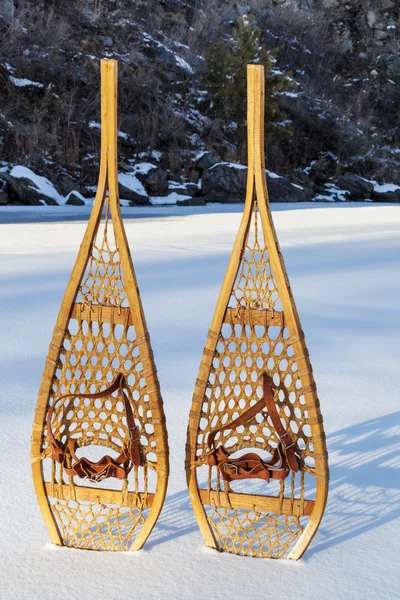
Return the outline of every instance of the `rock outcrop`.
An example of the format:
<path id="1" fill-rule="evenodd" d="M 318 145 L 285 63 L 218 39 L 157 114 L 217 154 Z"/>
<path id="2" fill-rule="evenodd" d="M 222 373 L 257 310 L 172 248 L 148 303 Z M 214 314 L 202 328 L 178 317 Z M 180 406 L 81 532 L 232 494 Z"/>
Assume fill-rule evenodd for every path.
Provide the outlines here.
<path id="1" fill-rule="evenodd" d="M 372 195 L 374 190 L 373 184 L 361 177 L 353 173 L 347 172 L 342 176 L 337 179 L 337 186 L 341 189 L 348 191 L 350 194 L 350 199 L 355 201 L 359 200 L 372 199 Z"/>
<path id="2" fill-rule="evenodd" d="M 221 162 L 208 169 L 203 173 L 202 186 L 202 194 L 206 202 L 237 203 L 244 202 L 246 194 L 247 171 L 247 167 L 234 163 L 227 163 Z M 311 201 L 313 196 L 313 192 L 311 187 L 291 183 L 284 177 L 271 173 L 267 172 L 267 180 L 270 202 L 302 202 Z"/>
<path id="3" fill-rule="evenodd" d="M 147 169 L 143 169 L 134 171 L 137 178 L 144 186 L 149 195 L 154 196 L 165 196 L 168 192 L 168 175 L 167 171 L 156 165 L 149 165 Z"/>

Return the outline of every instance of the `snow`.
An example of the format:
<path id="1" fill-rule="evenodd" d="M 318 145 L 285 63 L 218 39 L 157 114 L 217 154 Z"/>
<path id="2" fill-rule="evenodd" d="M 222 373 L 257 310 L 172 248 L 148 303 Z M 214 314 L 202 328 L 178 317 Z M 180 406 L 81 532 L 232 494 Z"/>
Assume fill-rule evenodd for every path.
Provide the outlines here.
<path id="1" fill-rule="evenodd" d="M 178 48 L 183 48 L 187 50 L 191 49 L 189 47 L 189 46 L 178 41 L 174 40 L 173 44 Z"/>
<path id="2" fill-rule="evenodd" d="M 32 86 L 40 88 L 44 88 L 44 84 L 38 82 L 34 82 L 28 79 L 22 78 L 17 78 L 13 76 L 10 76 L 10 80 L 15 86 L 19 87 L 23 87 Z"/>
<path id="3" fill-rule="evenodd" d="M 181 188 L 185 185 L 184 183 L 170 180 L 169 182 L 168 180 L 168 187 L 172 189 L 175 188 Z"/>
<path id="4" fill-rule="evenodd" d="M 118 137 L 121 137 L 122 139 L 129 140 L 131 139 L 131 136 L 125 132 L 119 131 L 117 133 Z"/>
<path id="5" fill-rule="evenodd" d="M 15 72 L 15 68 L 7 62 L 4 62 L 3 65 L 6 69 L 7 71 L 12 73 Z"/>
<path id="6" fill-rule="evenodd" d="M 400 190 L 400 186 L 397 185 L 392 183 L 380 183 L 374 180 L 370 180 L 362 177 L 363 180 L 367 182 L 372 184 L 375 192 L 380 193 L 394 192 L 398 190 Z"/>
<path id="7" fill-rule="evenodd" d="M 144 162 L 136 164 L 132 167 L 132 172 L 126 173 L 119 173 L 118 178 L 120 184 L 142 196 L 148 197 L 147 191 L 144 186 L 136 176 L 138 174 L 147 174 L 153 169 L 157 168 L 154 164 L 147 162 Z"/>
<path id="8" fill-rule="evenodd" d="M 398 381 L 399 377 L 400 279 L 400 207 L 349 203 L 341 204 L 272 205 L 273 215 L 311 357 L 320 398 L 330 455 L 331 481 L 327 510 L 318 532 L 303 560 L 295 563 L 238 557 L 205 549 L 187 494 L 183 467 L 186 430 L 191 400 L 205 341 L 241 216 L 243 206 L 131 208 L 122 210 L 148 324 L 164 400 L 171 450 L 171 475 L 166 503 L 154 531 L 141 552 L 124 554 L 81 551 L 51 546 L 35 497 L 28 458 L 33 415 L 45 359 L 59 307 L 86 225 L 89 207 L 6 207 L 0 210 L 0 299 L 1 357 L 0 440 L 0 593 L 5 600 L 102 599 L 187 600 L 198 598 L 240 600 L 294 597 L 298 600 L 384 600 L 395 597 L 398 588 L 399 492 L 399 444 L 400 420 Z"/>
<path id="9" fill-rule="evenodd" d="M 202 158 L 207 152 L 207 151 L 202 150 L 200 151 L 195 155 L 194 160 L 196 162 Z"/>
<path id="10" fill-rule="evenodd" d="M 181 57 L 175 52 L 169 48 L 164 44 L 158 40 L 154 39 L 149 33 L 143 31 L 142 34 L 144 41 L 153 43 L 159 48 L 161 48 L 168 53 L 173 55 L 175 60 L 176 64 L 184 70 L 191 74 L 195 73 L 194 72 L 191 66 Z M 175 42 L 174 43 L 176 46 Z"/>
<path id="11" fill-rule="evenodd" d="M 18 165 L 14 167 L 10 172 L 10 176 L 17 178 L 25 178 L 29 180 L 33 183 L 33 186 L 30 186 L 31 188 L 41 192 L 45 196 L 53 199 L 59 204 L 65 204 L 65 198 L 59 193 L 51 182 L 45 177 L 37 175 L 33 171 L 26 167 Z"/>
<path id="12" fill-rule="evenodd" d="M 278 94 L 277 95 L 290 97 L 292 98 L 296 98 L 301 96 L 303 94 L 300 92 L 296 92 L 284 91 L 282 92 L 278 92 Z"/>
<path id="13" fill-rule="evenodd" d="M 230 168 L 239 169 L 243 169 L 247 170 L 247 167 L 248 166 L 237 163 L 227 162 L 219 162 L 215 164 L 208 170 L 211 170 L 218 166 L 223 165 Z"/>
<path id="14" fill-rule="evenodd" d="M 313 199 L 317 202 L 326 201 L 330 202 L 341 201 L 347 201 L 348 195 L 349 197 L 349 192 L 345 190 L 341 189 L 330 183 L 326 183 L 324 187 L 328 190 L 326 194 L 316 194 Z"/>
<path id="15" fill-rule="evenodd" d="M 280 122 L 276 122 L 272 124 L 278 126 L 283 127 L 290 126 L 293 122 L 292 120 L 286 119 Z"/>
<path id="16" fill-rule="evenodd" d="M 162 158 L 162 152 L 157 150 L 153 150 L 151 153 L 151 158 L 152 158 L 158 161 Z"/>
<path id="17" fill-rule="evenodd" d="M 67 202 L 72 194 L 73 195 L 79 198 L 84 202 L 86 203 L 88 201 L 84 197 L 80 192 L 76 190 L 72 190 L 65 198 L 64 202 L 67 203 Z"/>
<path id="18" fill-rule="evenodd" d="M 154 164 L 146 162 L 142 162 L 135 165 L 134 164 L 133 171 L 135 173 L 148 174 L 150 170 L 151 170 L 157 167 Z"/>
<path id="19" fill-rule="evenodd" d="M 98 122 L 94 121 L 90 121 L 88 124 L 89 128 L 96 129 L 101 129 L 101 124 Z M 126 133 L 121 131 L 117 131 L 117 135 L 123 139 L 127 140 L 131 140 L 132 139 L 130 135 Z"/>
<path id="20" fill-rule="evenodd" d="M 388 192 L 392 192 L 396 191 L 400 189 L 400 186 L 394 184 L 388 183 L 380 184 L 375 181 L 371 181 L 371 183 L 373 183 L 375 192 L 385 193 Z"/>
<path id="21" fill-rule="evenodd" d="M 191 66 L 181 57 L 177 55 L 175 55 L 175 60 L 178 66 L 179 66 L 192 75 L 194 72 Z"/>
<path id="22" fill-rule="evenodd" d="M 154 150 L 150 152 L 150 157 L 158 161 L 162 158 L 162 152 L 160 151 Z M 148 152 L 142 152 L 138 154 L 139 159 L 140 158 L 148 158 Z"/>
<path id="23" fill-rule="evenodd" d="M 171 205 L 175 204 L 179 201 L 187 200 L 191 198 L 191 196 L 180 194 L 176 192 L 172 192 L 166 196 L 153 196 L 149 198 L 151 205 Z"/>
<path id="24" fill-rule="evenodd" d="M 121 185 L 129 189 L 142 196 L 147 197 L 147 193 L 143 185 L 137 178 L 134 173 L 118 173 L 118 180 Z"/>
<path id="25" fill-rule="evenodd" d="M 268 170 L 266 170 L 267 175 L 271 178 L 274 179 L 279 179 L 283 177 L 277 174 Z"/>

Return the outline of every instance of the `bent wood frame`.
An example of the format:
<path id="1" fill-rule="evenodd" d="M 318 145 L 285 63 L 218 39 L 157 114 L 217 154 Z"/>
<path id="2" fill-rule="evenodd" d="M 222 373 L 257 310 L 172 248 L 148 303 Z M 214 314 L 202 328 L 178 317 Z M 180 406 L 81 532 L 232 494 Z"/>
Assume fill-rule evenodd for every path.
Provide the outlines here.
<path id="1" fill-rule="evenodd" d="M 317 393 L 305 340 L 278 241 L 270 210 L 265 173 L 264 138 L 264 67 L 257 65 L 247 65 L 248 81 L 247 93 L 248 101 L 248 169 L 246 197 L 243 215 L 207 339 L 194 392 L 188 427 L 185 465 L 190 496 L 195 514 L 206 545 L 215 549 L 221 549 L 207 518 L 204 504 L 211 505 L 216 496 L 215 492 L 198 488 L 196 448 L 205 390 L 223 323 L 248 322 L 257 322 L 257 314 L 238 317 L 228 304 L 241 262 L 255 204 L 257 202 L 265 242 L 284 313 L 274 312 L 261 318 L 270 325 L 278 325 L 283 318 L 290 332 L 290 341 L 293 347 L 307 407 L 316 466 L 315 470 L 316 490 L 315 501 L 306 499 L 302 506 L 303 516 L 310 516 L 309 521 L 286 558 L 297 560 L 303 555 L 316 532 L 323 515 L 327 499 L 329 474 L 325 438 Z M 227 495 L 219 494 L 221 506 L 232 508 L 238 507 L 257 510 L 277 511 L 279 501 L 277 497 L 234 493 L 230 491 Z M 297 514 L 298 505 L 285 499 L 280 505 L 281 513 Z"/>
<path id="2" fill-rule="evenodd" d="M 63 539 L 50 507 L 48 499 L 49 485 L 45 480 L 43 470 L 43 456 L 41 451 L 47 410 L 64 336 L 70 319 L 75 318 L 80 309 L 76 303 L 78 290 L 88 264 L 91 249 L 94 242 L 101 222 L 106 196 L 108 196 L 116 245 L 117 244 L 129 308 L 121 308 L 113 322 L 124 322 L 134 326 L 137 340 L 140 340 L 140 354 L 143 371 L 146 375 L 146 392 L 148 396 L 154 430 L 154 438 L 157 443 L 157 484 L 155 493 L 146 494 L 147 506 L 150 510 L 148 515 L 130 549 L 137 550 L 141 548 L 150 534 L 160 513 L 165 497 L 169 473 L 169 459 L 168 444 L 163 407 L 150 341 L 136 278 L 120 211 L 117 164 L 117 62 L 112 60 L 101 60 L 101 153 L 98 186 L 91 215 L 86 230 L 61 306 L 50 345 L 40 388 L 33 426 L 31 453 L 33 479 L 40 508 L 53 543 L 63 546 Z M 120 505 L 122 492 L 96 488 L 96 496 L 99 502 L 106 502 Z M 89 500 L 92 489 L 78 486 L 76 499 Z M 135 494 L 128 492 L 127 497 L 130 506 L 135 504 Z M 104 307 L 104 316 L 113 311 L 113 307 Z M 102 312 L 102 306 L 93 306 L 94 311 Z M 143 501 L 142 495 L 138 492 L 136 500 Z M 58 484 L 59 491 L 69 486 Z"/>

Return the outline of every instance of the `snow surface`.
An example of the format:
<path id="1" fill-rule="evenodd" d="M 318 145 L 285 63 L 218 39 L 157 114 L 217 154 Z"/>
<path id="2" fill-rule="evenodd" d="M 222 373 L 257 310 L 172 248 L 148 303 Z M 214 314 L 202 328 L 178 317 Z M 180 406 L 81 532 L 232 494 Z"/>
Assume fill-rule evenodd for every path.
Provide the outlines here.
<path id="1" fill-rule="evenodd" d="M 400 277 L 400 206 L 349 204 L 272 205 L 273 215 L 307 341 L 318 386 L 330 454 L 331 484 L 326 513 L 316 538 L 301 562 L 275 561 L 238 557 L 205 549 L 188 497 L 183 467 L 186 429 L 192 394 L 205 341 L 242 212 L 242 206 L 123 208 L 123 213 L 150 333 L 165 405 L 171 452 L 171 475 L 167 499 L 156 528 L 140 553 L 99 553 L 51 546 L 35 497 L 29 459 L 32 420 L 45 359 L 60 303 L 86 226 L 89 207 L 6 207 L 0 211 L 0 276 L 1 380 L 0 412 L 0 596 L 6 600 L 120 600 L 139 598 L 146 600 L 241 600 L 294 599 L 299 600 L 385 600 L 398 594 L 398 541 L 400 537 L 399 443 L 400 421 L 399 393 Z"/>

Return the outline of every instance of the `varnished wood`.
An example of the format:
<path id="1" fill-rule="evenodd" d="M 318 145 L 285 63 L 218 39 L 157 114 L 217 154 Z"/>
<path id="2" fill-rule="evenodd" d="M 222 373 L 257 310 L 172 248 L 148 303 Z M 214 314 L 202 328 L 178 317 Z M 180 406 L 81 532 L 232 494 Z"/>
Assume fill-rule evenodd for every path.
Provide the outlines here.
<path id="1" fill-rule="evenodd" d="M 88 306 L 80 303 L 77 303 L 73 305 L 70 315 L 70 318 L 90 322 L 102 322 L 129 325 L 133 325 L 133 322 L 130 309 L 122 307 L 99 306 L 97 305 Z"/>
<path id="2" fill-rule="evenodd" d="M 292 502 L 289 498 L 284 498 L 282 504 L 279 498 L 275 497 L 231 492 L 226 495 L 222 492 L 210 491 L 203 489 L 199 489 L 199 495 L 201 500 L 204 505 L 212 506 L 216 503 L 220 503 L 223 508 L 237 508 L 255 511 L 259 511 L 274 512 L 281 511 L 282 515 L 311 516 L 315 504 L 313 500 L 306 500 L 302 509 L 300 501 L 296 499 Z"/>
<path id="3" fill-rule="evenodd" d="M 52 542 L 96 549 L 140 549 L 146 541 L 158 517 L 165 497 L 169 472 L 168 445 L 163 406 L 148 332 L 135 274 L 120 211 L 117 171 L 117 62 L 104 59 L 101 63 L 101 151 L 99 181 L 92 212 L 60 309 L 47 358 L 34 419 L 31 454 L 34 483 L 40 507 Z M 123 372 L 131 389 L 135 419 L 141 423 L 140 432 L 147 445 L 142 447 L 145 468 L 134 468 L 128 478 L 134 490 L 128 488 L 123 491 L 85 486 L 85 481 L 76 477 L 66 485 L 57 474 L 58 465 L 51 460 L 45 422 L 50 403 L 55 404 L 59 396 L 79 388 L 81 392 L 103 390 L 118 372 Z M 112 397 L 108 404 L 96 409 L 81 405 L 88 430 L 81 430 L 87 444 L 97 443 L 119 452 L 128 435 L 125 425 L 114 420 Z M 105 516 L 108 509 L 114 523 L 118 523 L 118 507 L 126 511 L 121 513 L 121 520 L 132 519 L 132 532 L 122 546 L 120 539 L 126 534 L 122 524 L 115 542 L 100 533 L 101 543 L 91 540 L 89 532 L 85 527 L 67 540 L 60 528 L 63 521 L 74 520 L 79 509 L 84 516 L 89 504 L 92 518 L 100 509 Z M 154 493 L 136 488 L 148 483 L 148 466 L 152 469 L 156 483 Z M 70 421 L 65 408 L 59 406 L 59 420 L 68 428 Z M 52 481 L 46 480 L 43 465 L 45 461 L 53 463 Z M 107 426 L 122 438 L 117 446 L 111 434 L 101 437 Z M 107 216 L 103 227 L 101 220 L 104 208 Z M 87 433 L 94 424 L 98 428 L 91 431 L 92 439 Z M 121 329 L 118 334 L 113 331 L 117 324 Z M 138 509 L 136 514 L 128 512 L 133 507 Z"/>
<path id="4" fill-rule="evenodd" d="M 244 211 L 206 343 L 193 398 L 188 427 L 186 461 L 188 487 L 194 511 L 207 546 L 236 553 L 297 559 L 301 557 L 315 534 L 325 509 L 329 475 L 325 439 L 319 402 L 308 352 L 270 212 L 265 173 L 264 142 L 264 68 L 258 65 L 248 65 L 248 175 Z M 258 495 L 255 508 L 253 494 L 238 494 L 228 490 L 217 491 L 218 473 L 210 469 L 208 490 L 199 489 L 197 467 L 205 464 L 206 440 L 209 432 L 240 413 L 238 398 L 247 408 L 252 397 L 256 402 L 257 381 L 265 370 L 279 382 L 280 395 L 274 399 L 280 407 L 280 415 L 295 441 L 305 438 L 305 449 L 296 448 L 304 460 L 311 459 L 312 468 L 302 463 L 301 470 L 315 485 L 315 502 L 304 498 L 304 476 L 294 476 L 293 485 L 287 481 L 285 490 L 289 489 L 290 496 L 281 498 L 282 490 L 274 501 L 266 495 L 261 502 Z M 261 511 L 265 516 L 265 546 L 255 551 L 244 546 L 246 536 L 237 537 L 237 532 L 232 534 L 236 541 L 229 546 L 225 531 L 238 528 L 236 518 L 243 518 L 247 524 L 245 512 Z M 267 449 L 271 439 L 273 444 L 278 441 L 270 427 L 270 433 L 263 433 L 263 423 L 254 421 L 255 434 L 248 430 L 231 432 L 223 442 L 235 437 L 229 451 L 251 448 Z M 268 536 L 277 535 L 280 515 L 284 519 L 302 514 L 309 519 L 306 527 L 296 520 L 294 534 L 285 520 L 289 541 L 268 549 Z M 225 519 L 224 534 L 221 538 L 217 525 L 220 518 Z M 246 387 L 251 387 L 254 395 L 248 398 Z M 264 327 L 264 334 L 260 336 L 255 327 Z M 278 337 L 269 330 L 281 328 Z M 301 489 L 300 498 L 296 498 L 296 489 Z M 239 395 L 233 394 L 235 388 L 240 388 Z"/>
<path id="5" fill-rule="evenodd" d="M 228 324 L 251 325 L 273 326 L 282 327 L 284 326 L 284 317 L 283 313 L 263 310 L 248 310 L 242 311 L 231 308 L 227 308 L 223 321 L 223 322 Z"/>
<path id="6" fill-rule="evenodd" d="M 93 501 L 94 493 L 97 503 L 122 505 L 125 501 L 122 492 L 108 489 L 83 487 L 76 487 L 75 494 L 76 500 L 86 501 L 84 502 Z M 130 507 L 142 507 L 149 508 L 152 506 L 155 494 L 151 493 L 146 494 L 140 493 L 128 492 L 127 497 L 126 505 Z M 45 485 L 45 489 L 48 496 L 55 495 L 63 498 L 67 498 L 69 494 L 69 486 L 65 485 L 46 483 Z"/>

